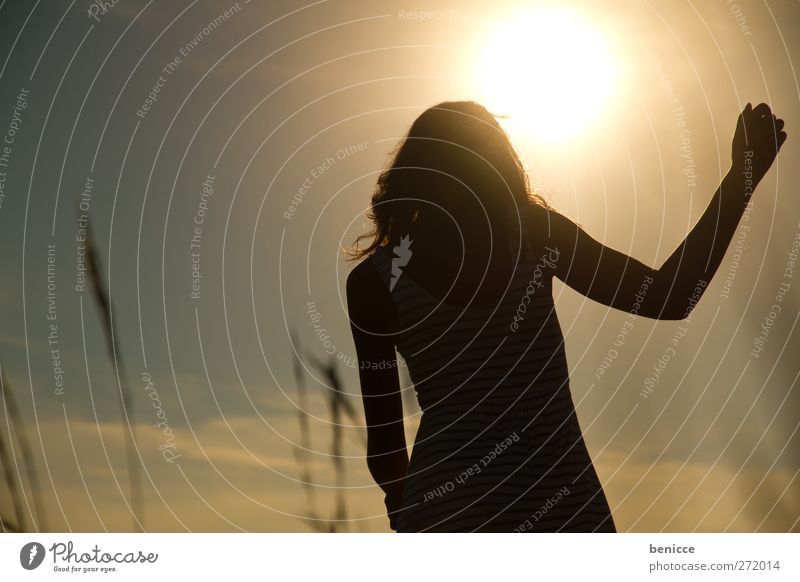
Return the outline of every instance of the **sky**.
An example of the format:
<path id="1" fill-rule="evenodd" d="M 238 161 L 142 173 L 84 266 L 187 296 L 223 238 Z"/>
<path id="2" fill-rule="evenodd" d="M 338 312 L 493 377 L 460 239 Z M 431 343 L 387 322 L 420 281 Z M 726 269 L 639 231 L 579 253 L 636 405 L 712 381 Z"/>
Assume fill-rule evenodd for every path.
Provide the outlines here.
<path id="1" fill-rule="evenodd" d="M 363 419 L 344 293 L 349 264 L 341 251 L 369 226 L 365 214 L 376 178 L 413 119 L 432 104 L 453 99 L 477 99 L 500 114 L 538 192 L 600 241 L 657 268 L 670 255 L 705 209 L 730 164 L 730 144 L 738 114 L 747 102 L 767 102 L 786 123 L 789 139 L 754 197 L 719 271 L 689 321 L 654 322 L 602 307 L 557 282 L 553 293 L 565 337 L 573 397 L 586 440 L 620 531 L 800 531 L 799 334 L 800 289 L 790 255 L 800 239 L 799 182 L 800 87 L 794 65 L 800 58 L 800 5 L 780 1 L 656 2 L 591 1 L 562 3 L 583 25 L 515 35 L 512 43 L 499 42 L 509 23 L 524 22 L 542 2 L 231 2 L 122 0 L 104 10 L 88 0 L 41 2 L 2 0 L 0 4 L 0 135 L 0 163 L 0 357 L 6 390 L 17 401 L 39 483 L 31 485 L 7 408 L 0 415 L 0 429 L 22 489 L 21 504 L 27 526 L 59 531 L 129 531 L 132 523 L 118 380 L 129 391 L 144 505 L 144 527 L 150 531 L 304 531 L 329 528 L 338 494 L 345 497 L 348 514 L 339 531 L 389 531 L 381 494 L 366 469 Z M 357 416 L 343 419 L 345 487 L 338 487 L 332 461 L 331 386 L 314 362 L 336 357 L 344 391 Z M 113 306 L 114 356 L 110 357 L 102 314 L 85 275 L 82 234 L 87 222 L 97 242 L 100 272 Z M 409 450 L 420 418 L 406 374 L 402 374 Z M 17 522 L 6 483 L 0 484 L 0 515 Z M 574 118 L 584 121 L 563 141 L 551 135 Z M 304 362 L 305 401 L 292 369 L 296 356 Z M 565 102 L 557 91 L 566 78 L 579 98 Z M 35 489 L 44 504 L 44 524 L 34 511 Z M 301 413 L 309 417 L 310 441 L 300 433 Z M 304 486 L 299 458 L 305 458 L 312 483 Z"/>

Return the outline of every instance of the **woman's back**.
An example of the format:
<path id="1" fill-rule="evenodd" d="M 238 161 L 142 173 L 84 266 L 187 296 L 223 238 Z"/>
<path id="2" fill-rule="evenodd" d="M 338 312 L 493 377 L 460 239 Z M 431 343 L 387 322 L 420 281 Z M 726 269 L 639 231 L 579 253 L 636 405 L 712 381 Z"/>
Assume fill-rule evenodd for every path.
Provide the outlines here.
<path id="1" fill-rule="evenodd" d="M 488 397 L 495 401 L 520 398 L 532 382 L 541 384 L 548 380 L 560 385 L 568 382 L 563 340 L 552 297 L 552 274 L 559 255 L 557 250 L 551 250 L 537 259 L 524 255 L 508 272 L 488 273 L 483 281 L 475 282 L 470 274 L 460 279 L 445 272 L 445 277 L 439 277 L 435 269 L 425 269 L 424 260 L 416 261 L 425 249 L 415 249 L 410 241 L 414 259 L 398 269 L 401 248 L 378 247 L 371 257 L 371 262 L 390 292 L 398 320 L 394 339 L 398 352 L 404 358 L 419 396 L 422 410 L 444 401 L 476 402 Z M 451 286 L 442 290 L 449 280 Z M 462 273 L 471 267 L 463 266 Z"/>
<path id="2" fill-rule="evenodd" d="M 535 529 L 586 529 L 588 518 L 597 529 L 613 528 L 609 512 L 581 437 L 569 391 L 568 372 L 562 334 L 552 300 L 552 274 L 559 255 L 555 248 L 538 257 L 525 256 L 513 269 L 502 294 L 487 301 L 454 303 L 435 296 L 416 281 L 422 270 L 392 270 L 405 249 L 378 247 L 369 260 L 390 292 L 397 317 L 396 348 L 408 367 L 422 413 L 407 475 L 397 531 L 511 531 L 518 528 L 564 486 L 573 493 L 569 503 L 564 492 L 561 510 L 555 511 Z"/>

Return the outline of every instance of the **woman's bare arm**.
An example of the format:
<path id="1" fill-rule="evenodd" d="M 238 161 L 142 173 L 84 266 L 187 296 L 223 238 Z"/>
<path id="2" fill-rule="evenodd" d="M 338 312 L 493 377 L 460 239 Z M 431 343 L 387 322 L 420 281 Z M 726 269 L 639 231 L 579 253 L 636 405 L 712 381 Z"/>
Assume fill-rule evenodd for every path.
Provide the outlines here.
<path id="1" fill-rule="evenodd" d="M 396 513 L 400 508 L 408 462 L 403 420 L 403 409 L 394 343 L 392 335 L 397 328 L 396 310 L 386 287 L 377 272 L 367 259 L 355 267 L 347 278 L 347 298 L 350 321 L 359 364 L 359 374 L 367 428 L 367 462 L 371 475 L 386 494 L 385 500 L 392 530 L 396 528 Z"/>
<path id="2" fill-rule="evenodd" d="M 720 265 L 752 192 L 770 167 L 786 137 L 781 120 L 774 117 L 765 103 L 753 108 L 748 104 L 739 118 L 732 146 L 732 164 L 703 215 L 689 234 L 659 269 L 652 268 L 631 257 L 601 244 L 566 217 L 555 212 L 548 212 L 546 223 L 540 220 L 538 228 L 548 233 L 549 246 L 557 251 L 558 259 L 554 274 L 575 290 L 602 304 L 655 319 L 683 319 L 691 312 Z"/>

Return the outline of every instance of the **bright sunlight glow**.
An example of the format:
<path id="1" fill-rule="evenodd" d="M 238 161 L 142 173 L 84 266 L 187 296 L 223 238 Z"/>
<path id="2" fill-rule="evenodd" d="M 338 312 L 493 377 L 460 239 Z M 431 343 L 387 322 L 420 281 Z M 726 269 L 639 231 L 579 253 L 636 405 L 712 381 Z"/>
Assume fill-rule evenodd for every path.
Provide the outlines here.
<path id="1" fill-rule="evenodd" d="M 482 103 L 494 114 L 509 116 L 508 122 L 518 131 L 524 131 L 530 138 L 550 143 L 565 141 L 583 132 L 596 120 L 613 93 L 617 73 L 615 60 L 606 40 L 598 28 L 594 27 L 574 11 L 553 7 L 532 9 L 512 15 L 493 32 L 478 58 L 477 81 Z"/>

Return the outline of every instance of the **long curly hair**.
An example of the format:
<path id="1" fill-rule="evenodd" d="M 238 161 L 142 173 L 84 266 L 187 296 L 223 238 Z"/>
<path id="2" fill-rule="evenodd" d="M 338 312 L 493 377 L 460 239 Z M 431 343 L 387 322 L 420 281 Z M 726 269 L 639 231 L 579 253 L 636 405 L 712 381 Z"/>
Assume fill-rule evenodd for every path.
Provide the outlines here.
<path id="1" fill-rule="evenodd" d="M 532 192 L 527 174 L 508 136 L 496 119 L 485 107 L 473 101 L 448 101 L 431 107 L 419 115 L 397 147 L 390 165 L 378 178 L 367 215 L 373 224 L 372 231 L 358 236 L 348 254 L 351 260 L 363 258 L 380 246 L 395 245 L 409 232 L 420 213 L 432 208 L 440 208 L 453 221 L 482 219 L 499 232 L 518 231 L 529 212 L 551 208 L 541 196 Z"/>

